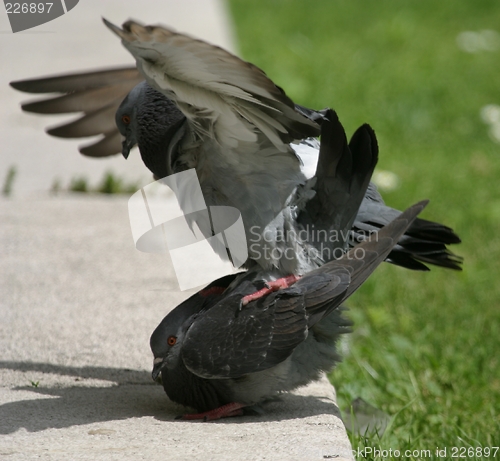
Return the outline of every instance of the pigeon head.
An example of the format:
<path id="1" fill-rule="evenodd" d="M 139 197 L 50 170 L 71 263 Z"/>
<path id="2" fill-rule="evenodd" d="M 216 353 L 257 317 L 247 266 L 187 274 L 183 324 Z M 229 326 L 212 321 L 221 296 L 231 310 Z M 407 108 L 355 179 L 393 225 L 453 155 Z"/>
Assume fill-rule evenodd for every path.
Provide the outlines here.
<path id="1" fill-rule="evenodd" d="M 115 116 L 115 121 L 119 131 L 123 137 L 122 146 L 122 154 L 126 160 L 127 159 L 130 151 L 137 143 L 137 108 L 139 103 L 144 95 L 146 82 L 142 82 L 132 89 L 119 106 Z"/>
<path id="2" fill-rule="evenodd" d="M 221 298 L 223 293 L 240 274 L 231 274 L 216 280 L 199 292 L 193 295 L 182 303 L 165 317 L 152 334 L 150 340 L 150 346 L 154 356 L 153 370 L 152 373 L 153 380 L 157 379 L 162 369 L 167 368 L 171 370 L 175 368 L 179 365 L 180 351 L 184 337 L 200 312 L 212 308 Z"/>
<path id="3" fill-rule="evenodd" d="M 136 145 L 138 145 L 143 161 L 150 171 L 159 179 L 172 173 L 171 168 L 170 153 L 176 145 L 176 142 L 172 143 L 174 136 L 179 142 L 179 137 L 175 137 L 186 118 L 173 102 L 161 93 L 155 90 L 144 81 L 133 88 L 118 108 L 115 118 L 116 124 L 121 134 L 124 138 L 122 145 L 122 154 L 127 159 L 131 149 Z"/>
<path id="4" fill-rule="evenodd" d="M 158 326 L 153 333 L 150 339 L 150 345 L 154 356 L 153 365 L 152 378 L 156 381 L 163 368 L 173 369 L 177 367 L 180 357 L 180 350 L 182 345 L 182 341 L 187 331 L 191 325 L 200 307 L 199 303 L 192 303 L 186 302 L 184 306 L 176 309 L 169 313 Z"/>

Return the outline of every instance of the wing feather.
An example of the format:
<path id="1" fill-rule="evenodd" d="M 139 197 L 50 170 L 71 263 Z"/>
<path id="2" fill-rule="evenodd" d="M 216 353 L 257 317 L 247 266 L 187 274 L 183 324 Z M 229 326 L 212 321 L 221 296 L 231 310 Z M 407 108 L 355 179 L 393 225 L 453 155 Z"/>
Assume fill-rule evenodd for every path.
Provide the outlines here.
<path id="1" fill-rule="evenodd" d="M 189 120 L 195 122 L 201 109 L 204 117 L 210 114 L 214 136 L 224 142 L 224 133 L 241 133 L 258 130 L 264 134 L 279 151 L 291 153 L 288 144 L 294 140 L 319 134 L 318 125 L 295 110 L 295 106 L 285 93 L 270 80 L 263 71 L 253 65 L 242 60 L 221 48 L 176 32 L 162 26 L 145 26 L 133 21 L 127 21 L 121 29 L 105 20 L 105 24 L 122 39 L 122 43 L 136 59 L 138 67 L 144 74 L 149 84 L 176 102 Z M 244 123 L 243 118 L 251 124 Z M 240 134 L 247 140 L 248 136 Z M 216 125 L 222 125 L 220 129 Z"/>
<path id="2" fill-rule="evenodd" d="M 50 135 L 66 138 L 77 138 L 98 135 L 103 135 L 96 142 L 79 147 L 80 152 L 84 155 L 94 157 L 103 157 L 121 153 L 122 148 L 119 131 L 115 123 L 115 114 L 122 101 L 132 88 L 145 79 L 136 67 L 121 67 L 89 72 L 70 74 L 11 82 L 10 85 L 17 90 L 35 94 L 56 93 L 56 97 L 25 103 L 21 106 L 24 111 L 42 114 L 58 114 L 83 112 L 83 117 L 46 130 Z"/>

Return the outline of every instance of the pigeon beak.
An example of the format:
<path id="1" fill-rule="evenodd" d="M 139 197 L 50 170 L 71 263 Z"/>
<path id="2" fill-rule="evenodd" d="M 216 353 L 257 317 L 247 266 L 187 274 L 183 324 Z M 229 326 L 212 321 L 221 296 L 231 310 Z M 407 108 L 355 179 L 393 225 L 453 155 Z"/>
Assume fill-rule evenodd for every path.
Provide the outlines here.
<path id="1" fill-rule="evenodd" d="M 123 136 L 122 137 L 122 154 L 125 159 L 127 159 L 129 155 L 131 149 L 135 146 L 135 142 L 130 140 Z"/>
<path id="2" fill-rule="evenodd" d="M 153 364 L 152 377 L 153 381 L 158 381 L 161 370 L 163 367 L 164 363 L 164 359 L 161 357 L 156 357 L 154 360 Z"/>

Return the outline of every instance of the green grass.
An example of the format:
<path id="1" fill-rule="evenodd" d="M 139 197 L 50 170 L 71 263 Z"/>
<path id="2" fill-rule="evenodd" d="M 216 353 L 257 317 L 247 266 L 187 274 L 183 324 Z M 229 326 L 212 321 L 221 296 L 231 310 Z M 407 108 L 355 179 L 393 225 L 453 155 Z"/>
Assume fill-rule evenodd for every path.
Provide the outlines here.
<path id="1" fill-rule="evenodd" d="M 69 191 L 76 192 L 92 193 L 93 192 L 105 194 L 131 194 L 135 192 L 140 188 L 138 183 L 128 183 L 123 179 L 119 177 L 115 174 L 109 171 L 106 171 L 100 183 L 94 188 L 90 187 L 87 178 L 83 177 L 74 177 L 71 181 L 68 188 Z M 52 189 L 53 193 L 58 193 L 61 189 L 60 183 L 57 179 L 53 184 Z"/>
<path id="2" fill-rule="evenodd" d="M 12 193 L 13 186 L 15 178 L 17 174 L 17 170 L 15 166 L 10 166 L 5 177 L 2 189 L 2 194 L 6 197 L 10 196 Z"/>
<path id="3" fill-rule="evenodd" d="M 432 200 L 422 216 L 451 225 L 464 241 L 453 249 L 466 258 L 463 273 L 434 268 L 430 273 L 413 273 L 386 264 L 380 268 L 349 302 L 355 326 L 344 362 L 331 374 L 342 408 L 358 396 L 392 416 L 391 425 L 382 437 L 351 434 L 352 445 L 400 449 L 432 449 L 433 459 L 436 447 L 500 445 L 500 282 L 500 240 L 495 236 L 500 228 L 500 145 L 489 139 L 487 126 L 478 115 L 484 104 L 500 104 L 500 49 L 469 54 L 457 47 L 456 35 L 467 30 L 500 29 L 500 6 L 497 0 L 388 1 L 288 0 L 229 0 L 242 57 L 259 66 L 298 103 L 315 108 L 330 106 L 337 110 L 349 136 L 361 123 L 369 122 L 376 131 L 380 146 L 379 168 L 396 173 L 402 182 L 399 188 L 383 195 L 390 205 L 402 209 L 425 197 Z"/>

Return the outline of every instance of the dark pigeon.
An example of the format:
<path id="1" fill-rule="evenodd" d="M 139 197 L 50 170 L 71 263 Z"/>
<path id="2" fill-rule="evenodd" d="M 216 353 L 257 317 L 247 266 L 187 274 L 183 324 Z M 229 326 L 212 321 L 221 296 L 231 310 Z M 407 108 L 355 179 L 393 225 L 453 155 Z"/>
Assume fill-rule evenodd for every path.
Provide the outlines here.
<path id="1" fill-rule="evenodd" d="M 208 420 L 243 414 L 244 409 L 260 403 L 284 391 L 289 391 L 319 378 L 321 373 L 330 371 L 339 360 L 335 344 L 340 335 L 349 331 L 350 322 L 343 318 L 341 304 L 360 286 L 386 257 L 427 203 L 422 202 L 411 207 L 382 229 L 338 259 L 327 263 L 304 276 L 292 286 L 266 295 L 242 307 L 240 300 L 260 287 L 265 280 L 266 273 L 250 271 L 236 276 L 228 276 L 213 283 L 184 302 L 167 315 L 152 334 L 150 342 L 154 358 L 152 377 L 156 380 L 161 376 L 163 387 L 171 400 L 195 409 L 200 413 L 184 415 L 183 419 L 201 419 Z"/>

